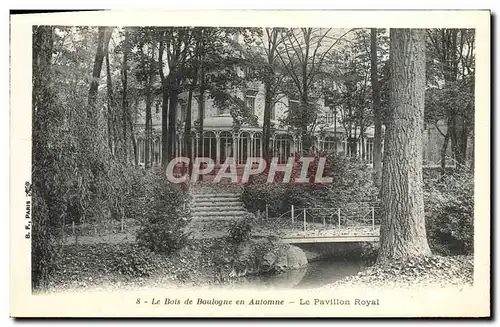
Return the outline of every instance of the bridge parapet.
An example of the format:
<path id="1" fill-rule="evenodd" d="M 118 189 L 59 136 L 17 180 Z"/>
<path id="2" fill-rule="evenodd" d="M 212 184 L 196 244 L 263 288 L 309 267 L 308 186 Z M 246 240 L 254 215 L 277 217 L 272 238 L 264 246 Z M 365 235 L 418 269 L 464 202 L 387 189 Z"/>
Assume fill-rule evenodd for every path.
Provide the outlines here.
<path id="1" fill-rule="evenodd" d="M 254 232 L 257 235 L 272 235 L 279 236 L 284 242 L 291 243 L 307 243 L 354 242 L 361 242 L 378 241 L 379 237 L 380 215 L 380 207 L 372 203 L 355 203 L 337 207 L 295 208 L 293 205 L 289 211 L 278 217 L 269 217 L 260 221 Z"/>

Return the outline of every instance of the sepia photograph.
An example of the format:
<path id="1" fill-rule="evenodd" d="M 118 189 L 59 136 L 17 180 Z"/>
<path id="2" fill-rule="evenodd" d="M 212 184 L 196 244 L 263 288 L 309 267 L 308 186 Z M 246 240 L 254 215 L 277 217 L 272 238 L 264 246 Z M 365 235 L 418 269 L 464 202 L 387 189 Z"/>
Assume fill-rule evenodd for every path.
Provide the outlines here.
<path id="1" fill-rule="evenodd" d="M 295 22 L 293 12 L 271 13 L 260 22 L 247 17 L 236 24 L 220 21 L 165 25 L 141 20 L 104 23 L 105 12 L 89 23 L 44 19 L 20 24 L 31 39 L 22 39 L 25 72 L 11 71 L 11 89 L 21 93 L 22 104 L 9 110 L 24 112 L 11 121 L 11 144 L 18 141 L 24 162 L 11 186 L 11 195 L 19 200 L 19 217 L 11 218 L 22 225 L 11 227 L 11 244 L 22 243 L 22 256 L 11 259 L 11 271 L 23 270 L 23 291 L 11 282 L 11 297 L 25 297 L 39 302 L 88 300 L 98 306 L 100 294 L 112 295 L 127 305 L 113 304 L 108 313 L 124 310 L 123 316 L 242 316 L 242 309 L 250 316 L 311 316 L 321 310 L 320 316 L 378 316 L 437 316 L 489 317 L 489 219 L 489 11 L 464 13 L 462 24 L 448 12 L 451 26 L 400 26 L 384 21 L 364 25 L 361 12 L 356 24 L 324 24 L 324 19 Z M 35 309 L 13 305 L 17 316 L 107 316 L 98 310 Z M 444 298 L 421 290 L 453 295 L 449 298 L 465 306 L 450 306 L 440 316 L 424 298 L 444 304 Z M 413 295 L 421 307 L 390 313 Z M 24 90 L 16 88 L 15 75 L 23 75 Z M 474 302 L 467 298 L 468 291 L 479 297 Z M 11 53 L 17 37 L 12 33 Z M 397 291 L 406 294 L 398 301 Z M 11 170 L 17 168 L 11 157 Z M 384 300 L 385 291 L 393 297 Z"/>

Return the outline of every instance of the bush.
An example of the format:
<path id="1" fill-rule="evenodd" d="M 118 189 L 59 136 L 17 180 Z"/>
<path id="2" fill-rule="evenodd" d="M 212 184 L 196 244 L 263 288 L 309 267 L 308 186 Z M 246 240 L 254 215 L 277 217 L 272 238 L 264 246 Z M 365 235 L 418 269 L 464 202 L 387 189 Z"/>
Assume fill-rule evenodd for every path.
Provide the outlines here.
<path id="1" fill-rule="evenodd" d="M 290 183 L 281 183 L 283 174 L 276 175 L 274 182 L 267 184 L 267 176 L 268 170 L 250 180 L 245 186 L 242 196 L 242 201 L 249 212 L 264 211 L 267 203 L 270 217 L 277 217 L 289 211 L 292 204 L 298 208 L 311 207 L 336 207 L 351 202 L 376 202 L 378 191 L 373 182 L 372 169 L 362 161 L 335 155 L 325 155 L 326 161 L 324 176 L 330 176 L 334 179 L 331 184 L 322 184 L 314 182 L 319 156 L 316 155 L 308 170 L 309 183 L 294 183 L 295 178 L 300 175 L 301 165 L 297 157 L 297 163 L 293 169 Z"/>
<path id="2" fill-rule="evenodd" d="M 249 239 L 251 235 L 252 225 L 252 219 L 248 217 L 247 218 L 241 219 L 234 222 L 230 225 L 228 232 L 228 239 L 231 243 L 236 244 L 240 244 Z"/>
<path id="3" fill-rule="evenodd" d="M 426 220 L 426 225 L 428 240 L 432 250 L 437 253 L 446 255 L 455 254 L 468 254 L 473 252 L 474 234 L 474 177 L 472 173 L 464 170 L 455 170 L 454 172 L 448 173 L 441 177 L 426 181 L 424 197 Z"/>
<path id="4" fill-rule="evenodd" d="M 159 267 L 153 253 L 149 250 L 136 245 L 124 245 L 114 249 L 116 250 L 111 253 L 113 258 L 109 258 L 110 262 L 109 265 L 112 271 L 118 272 L 119 274 L 132 277 L 147 277 L 153 274 Z"/>
<path id="5" fill-rule="evenodd" d="M 378 190 L 373 181 L 373 169 L 364 162 L 358 159 L 341 156 L 330 156 L 330 169 L 333 179 L 333 181 L 329 188 L 325 198 L 325 202 L 332 206 L 338 206 L 346 203 L 369 202 L 378 202 Z"/>
<path id="6" fill-rule="evenodd" d="M 186 191 L 179 185 L 169 183 L 164 175 L 150 171 L 144 171 L 143 181 L 139 183 L 140 188 L 134 198 L 133 204 L 134 208 L 128 208 L 140 216 L 141 228 L 137 232 L 136 239 L 138 244 L 145 247 L 150 250 L 158 253 L 169 254 L 181 248 L 187 243 L 188 235 L 184 229 L 189 222 L 189 212 L 187 208 L 187 204 L 188 196 Z"/>
<path id="7" fill-rule="evenodd" d="M 270 216 L 277 216 L 286 210 L 287 204 L 285 196 L 286 192 L 286 188 L 284 184 L 278 183 L 267 183 L 264 181 L 245 185 L 244 191 L 241 196 L 241 199 L 247 210 L 254 213 L 258 211 L 265 212 L 266 204 L 268 205 L 268 212 Z"/>

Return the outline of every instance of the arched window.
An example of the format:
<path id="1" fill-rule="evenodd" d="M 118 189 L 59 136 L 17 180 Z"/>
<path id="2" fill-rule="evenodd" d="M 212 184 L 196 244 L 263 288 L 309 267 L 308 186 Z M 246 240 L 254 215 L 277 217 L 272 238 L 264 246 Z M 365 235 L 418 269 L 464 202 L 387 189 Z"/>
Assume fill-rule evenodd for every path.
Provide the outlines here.
<path id="1" fill-rule="evenodd" d="M 331 136 L 326 136 L 323 142 L 323 150 L 327 152 L 330 152 L 335 153 L 337 148 L 336 145 L 336 141 L 335 137 Z"/>
<path id="2" fill-rule="evenodd" d="M 160 163 L 160 141 L 157 137 L 153 142 L 153 162 L 155 165 L 159 165 Z"/>
<path id="3" fill-rule="evenodd" d="M 145 140 L 143 139 L 139 139 L 137 140 L 138 148 L 138 153 L 139 161 L 138 159 L 139 164 L 144 164 L 145 162 Z"/>
<path id="4" fill-rule="evenodd" d="M 253 139 L 251 152 L 251 156 L 256 157 L 262 157 L 262 133 L 255 133 Z"/>
<path id="5" fill-rule="evenodd" d="M 292 140 L 291 136 L 287 134 L 278 134 L 275 138 L 273 153 L 274 153 L 274 156 L 278 157 L 278 163 L 286 163 L 291 154 L 290 149 L 291 144 Z"/>
<path id="6" fill-rule="evenodd" d="M 373 142 L 373 138 L 368 138 L 366 141 L 366 159 L 370 164 L 373 163 L 373 150 L 374 146 Z"/>
<path id="7" fill-rule="evenodd" d="M 203 157 L 207 157 L 212 158 L 215 162 L 216 156 L 216 145 L 217 147 L 215 133 L 210 131 L 206 131 L 208 132 L 204 132 L 203 147 L 201 153 Z"/>
<path id="8" fill-rule="evenodd" d="M 249 142 L 250 140 L 250 136 L 248 132 L 242 132 L 240 135 L 239 142 L 239 146 L 238 151 L 239 155 L 238 162 L 242 164 L 245 164 L 249 155 L 250 151 Z"/>
<path id="9" fill-rule="evenodd" d="M 224 163 L 227 157 L 233 157 L 233 138 L 231 133 L 229 132 L 222 132 L 220 135 L 220 162 L 218 163 Z"/>

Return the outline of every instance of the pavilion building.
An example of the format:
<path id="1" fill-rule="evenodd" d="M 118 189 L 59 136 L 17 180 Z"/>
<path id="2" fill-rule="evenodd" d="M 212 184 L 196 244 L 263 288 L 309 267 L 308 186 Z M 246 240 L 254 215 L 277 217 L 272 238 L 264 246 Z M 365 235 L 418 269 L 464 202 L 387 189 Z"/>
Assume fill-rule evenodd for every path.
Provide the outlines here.
<path id="1" fill-rule="evenodd" d="M 200 156 L 212 158 L 217 165 L 222 164 L 228 156 L 235 158 L 237 164 L 245 164 L 248 157 L 262 157 L 262 131 L 264 111 L 264 90 L 263 85 L 256 85 L 240 94 L 249 109 L 257 118 L 258 126 L 236 125 L 229 111 L 218 109 L 209 97 L 205 97 L 205 116 L 203 120 L 203 132 L 198 129 L 199 122 L 197 97 L 193 95 L 192 106 L 192 130 L 191 135 L 186 135 L 182 132 L 177 133 L 176 155 L 181 157 L 185 137 L 191 137 L 191 152 L 193 157 Z M 361 156 L 370 165 L 373 160 L 373 128 L 368 127 L 360 138 L 359 130 L 351 132 L 352 139 L 348 138 L 345 127 L 339 123 L 339 115 L 334 114 L 329 107 L 322 106 L 319 115 L 324 123 L 320 131 L 316 132 L 313 138 L 313 149 L 331 152 L 335 151 L 340 154 Z M 270 142 L 270 150 L 272 155 L 279 158 L 279 162 L 285 162 L 290 157 L 302 151 L 302 141 L 299 136 L 280 124 L 280 119 L 285 117 L 288 109 L 299 105 L 298 101 L 284 98 L 272 108 L 271 117 L 272 124 Z M 161 162 L 161 104 L 159 100 L 152 113 L 152 121 L 153 137 L 149 161 L 158 166 Z M 146 141 L 145 135 L 144 104 L 139 101 L 135 125 L 138 161 L 140 165 L 145 165 Z M 176 113 L 179 131 L 183 131 L 183 126 L 186 115 L 186 94 L 181 94 Z M 203 144 L 200 144 L 201 133 L 203 133 Z"/>

